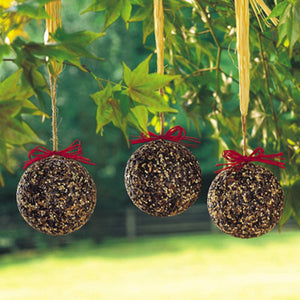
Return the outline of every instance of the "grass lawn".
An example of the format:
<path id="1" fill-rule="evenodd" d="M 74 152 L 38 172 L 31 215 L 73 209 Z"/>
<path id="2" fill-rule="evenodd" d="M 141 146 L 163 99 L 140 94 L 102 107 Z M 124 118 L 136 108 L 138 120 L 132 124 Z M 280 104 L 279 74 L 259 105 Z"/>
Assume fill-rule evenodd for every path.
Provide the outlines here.
<path id="1" fill-rule="evenodd" d="M 206 235 L 183 235 L 149 238 L 139 238 L 135 241 L 119 240 L 108 240 L 98 245 L 85 241 L 71 245 L 66 248 L 45 252 L 28 251 L 0 257 L 0 300 L 7 300 L 91 300 L 156 300 L 164 299 L 181 300 L 206 299 L 235 300 L 280 299 L 284 300 L 295 299 L 300 300 L 300 232 L 288 232 L 279 234 L 275 231 L 260 238 L 245 240 L 236 239 L 224 234 Z"/>

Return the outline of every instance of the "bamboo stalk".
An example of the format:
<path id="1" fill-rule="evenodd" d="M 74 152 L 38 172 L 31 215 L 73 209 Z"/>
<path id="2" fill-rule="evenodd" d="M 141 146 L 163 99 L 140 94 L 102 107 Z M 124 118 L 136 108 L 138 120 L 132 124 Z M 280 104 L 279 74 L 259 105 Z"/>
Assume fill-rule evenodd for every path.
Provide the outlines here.
<path id="1" fill-rule="evenodd" d="M 50 62 L 52 67 L 52 72 L 49 71 L 50 88 L 52 107 L 52 135 L 53 151 L 57 151 L 58 149 L 57 123 L 56 112 L 56 84 L 58 75 L 62 72 L 62 63 L 58 63 L 55 61 Z M 45 44 L 54 42 L 50 34 L 55 32 L 62 24 L 61 19 L 61 0 L 55 0 L 46 4 L 45 7 L 46 12 L 49 14 L 50 18 L 47 18 L 46 21 Z"/>
<path id="2" fill-rule="evenodd" d="M 164 20 L 163 1 L 161 0 L 154 0 L 154 23 L 155 39 L 156 43 L 157 61 L 157 73 L 160 74 L 164 74 Z M 160 112 L 160 121 L 161 127 L 160 134 L 162 135 L 164 132 L 164 114 Z M 160 91 L 160 95 L 163 96 L 164 92 L 162 88 L 158 91 Z"/>
<path id="3" fill-rule="evenodd" d="M 249 0 L 236 0 L 235 3 L 236 20 L 237 36 L 237 53 L 238 57 L 239 77 L 239 88 L 240 108 L 242 121 L 243 141 L 243 152 L 245 156 L 246 154 L 247 145 L 246 138 L 246 119 L 248 112 L 249 99 L 250 83 L 250 59 L 249 36 Z"/>

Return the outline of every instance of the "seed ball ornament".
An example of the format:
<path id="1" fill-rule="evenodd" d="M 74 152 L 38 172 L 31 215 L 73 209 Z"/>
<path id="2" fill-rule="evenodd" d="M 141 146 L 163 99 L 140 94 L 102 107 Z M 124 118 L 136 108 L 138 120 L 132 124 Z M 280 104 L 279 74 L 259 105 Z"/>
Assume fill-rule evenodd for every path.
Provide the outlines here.
<path id="1" fill-rule="evenodd" d="M 28 153 L 29 160 L 25 162 L 24 169 L 26 169 L 19 182 L 16 194 L 18 208 L 22 216 L 28 224 L 38 231 L 52 235 L 63 235 L 68 234 L 80 228 L 88 221 L 94 210 L 96 203 L 96 187 L 94 182 L 87 170 L 78 162 L 94 165 L 89 159 L 83 157 L 80 141 L 76 140 L 70 146 L 63 150 L 58 150 L 57 124 L 56 111 L 56 84 L 59 74 L 63 71 L 62 64 L 48 57 L 48 64 L 52 114 L 52 132 L 53 150 L 51 151 L 41 146 L 37 146 Z M 51 36 L 57 29 L 61 27 L 61 1 L 58 0 L 45 3 L 45 10 L 49 16 L 46 20 L 46 30 L 44 38 L 45 44 L 55 42 Z"/>
<path id="2" fill-rule="evenodd" d="M 79 140 L 74 142 L 67 149 L 60 151 L 50 151 L 42 147 L 37 147 L 30 151 L 29 156 L 30 160 L 26 162 L 24 168 L 27 168 L 20 180 L 17 189 L 17 205 L 20 212 L 25 221 L 31 226 L 38 231 L 52 235 L 63 235 L 68 234 L 82 227 L 90 218 L 94 210 L 96 203 L 96 187 L 92 178 L 88 172 L 78 161 L 88 164 L 92 164 L 88 159 L 83 157 Z"/>
<path id="3" fill-rule="evenodd" d="M 247 151 L 246 132 L 246 121 L 248 112 L 250 85 L 250 71 L 249 14 L 249 0 L 242 0 L 238 1 L 234 1 L 236 20 L 237 44 L 237 53 L 239 72 L 239 94 L 243 140 L 243 155 L 230 149 L 223 152 L 223 157 L 230 162 L 223 164 L 217 164 L 217 166 L 224 165 L 223 169 L 217 171 L 218 174 L 211 184 L 208 194 L 207 204 L 209 213 L 213 221 L 219 229 L 228 234 L 240 238 L 248 238 L 257 237 L 270 231 L 278 222 L 282 214 L 284 206 L 284 196 L 283 191 L 278 180 L 268 169 L 252 163 L 255 161 L 274 165 L 284 168 L 284 163 L 274 159 L 284 159 L 281 153 L 265 155 L 262 147 L 258 147 L 248 156 L 246 155 Z M 257 7 L 261 6 L 267 16 L 270 12 L 263 1 L 251 0 L 250 2 L 257 17 L 258 17 Z M 275 25 L 277 20 L 273 17 L 272 21 Z"/>
<path id="4" fill-rule="evenodd" d="M 185 136 L 185 130 L 179 126 L 173 127 L 164 135 L 164 114 L 160 111 L 160 124 L 161 126 L 160 135 L 156 135 L 152 132 L 148 132 L 148 137 L 141 133 L 141 138 L 130 142 L 133 144 L 146 143 L 135 151 L 127 163 L 124 176 L 126 189 L 129 196 L 132 201 L 140 210 L 151 215 L 161 217 L 165 217 L 177 215 L 183 212 L 187 209 L 197 200 L 201 187 L 202 180 L 200 167 L 196 158 L 183 144 L 191 146 L 183 141 L 197 142 L 195 138 Z M 157 73 L 159 76 L 164 74 L 164 9 L 162 0 L 154 0 L 153 2 L 155 41 L 156 43 L 157 65 Z M 164 95 L 162 86 L 159 90 L 160 96 Z"/>
<path id="5" fill-rule="evenodd" d="M 127 163 L 124 176 L 126 189 L 129 196 L 133 203 L 142 211 L 153 216 L 162 217 L 167 217 L 177 215 L 183 212 L 193 205 L 197 199 L 202 186 L 202 178 L 200 166 L 196 158 L 191 151 L 181 144 L 183 140 L 193 142 L 197 142 L 195 138 L 185 136 L 185 130 L 179 126 L 175 126 L 168 131 L 165 135 L 159 135 L 149 132 L 149 138 L 142 134 L 142 138 L 131 141 L 133 144 L 146 142 L 134 152 Z"/>
<path id="6" fill-rule="evenodd" d="M 217 175 L 211 184 L 208 193 L 207 207 L 211 218 L 220 230 L 232 236 L 240 238 L 251 238 L 260 236 L 272 230 L 279 221 L 283 211 L 284 205 L 284 194 L 281 186 L 277 178 L 266 168 L 251 162 L 256 161 L 275 165 L 284 168 L 284 162 L 275 161 L 273 158 L 284 159 L 281 153 L 265 155 L 262 147 L 257 147 L 250 156 L 244 156 L 232 150 L 225 150 L 222 156 L 230 161 L 228 164 L 219 164 L 216 166 L 225 165 L 224 169 L 216 171 Z"/>

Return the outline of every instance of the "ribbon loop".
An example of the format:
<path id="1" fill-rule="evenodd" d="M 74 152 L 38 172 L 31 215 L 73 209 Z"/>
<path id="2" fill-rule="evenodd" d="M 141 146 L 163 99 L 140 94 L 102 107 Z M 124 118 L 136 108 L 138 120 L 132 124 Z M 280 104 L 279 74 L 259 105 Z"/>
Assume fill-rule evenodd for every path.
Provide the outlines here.
<path id="1" fill-rule="evenodd" d="M 192 144 L 191 143 L 197 143 L 198 144 L 200 144 L 200 140 L 199 142 L 197 138 L 186 136 L 186 132 L 184 128 L 178 125 L 169 129 L 167 133 L 163 134 L 156 135 L 155 133 L 149 131 L 147 136 L 143 133 L 140 134 L 140 137 L 137 136 L 136 139 L 134 139 L 130 140 L 131 144 L 135 144 L 148 142 L 156 140 L 168 140 L 170 141 L 179 143 L 189 147 L 196 147 L 196 145 Z M 185 141 L 192 142 L 187 144 Z"/>
<path id="2" fill-rule="evenodd" d="M 245 156 L 233 150 L 224 150 L 222 155 L 228 162 L 229 163 L 216 164 L 216 167 L 220 166 L 224 166 L 225 167 L 214 172 L 219 173 L 224 170 L 235 168 L 241 168 L 248 162 L 253 162 L 255 161 L 273 165 L 277 166 L 284 169 L 285 167 L 285 163 L 280 161 L 275 160 L 275 159 L 284 160 L 286 160 L 285 159 L 282 152 L 268 155 L 264 153 L 264 149 L 261 147 L 257 147 L 249 156 L 245 155 Z"/>
<path id="3" fill-rule="evenodd" d="M 28 156 L 29 160 L 25 161 L 24 164 L 24 169 L 25 169 L 30 165 L 35 162 L 46 158 L 54 155 L 58 155 L 67 158 L 75 160 L 86 164 L 95 165 L 95 164 L 90 161 L 90 159 L 83 157 L 83 151 L 82 153 L 81 143 L 79 140 L 75 140 L 72 144 L 65 149 L 64 150 L 56 151 L 51 151 L 42 146 L 38 146 L 34 148 L 29 152 Z"/>

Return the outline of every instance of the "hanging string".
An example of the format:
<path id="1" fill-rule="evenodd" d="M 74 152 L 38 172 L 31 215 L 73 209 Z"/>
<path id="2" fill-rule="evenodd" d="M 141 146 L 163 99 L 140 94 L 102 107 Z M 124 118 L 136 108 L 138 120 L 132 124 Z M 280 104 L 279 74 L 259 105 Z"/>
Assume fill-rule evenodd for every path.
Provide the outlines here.
<path id="1" fill-rule="evenodd" d="M 52 111 L 52 135 L 53 151 L 57 151 L 58 149 L 57 127 L 56 110 L 56 78 L 50 75 L 49 77 L 50 81 L 50 89 L 51 99 L 52 107 L 51 105 Z"/>
<path id="2" fill-rule="evenodd" d="M 52 133 L 53 151 L 57 151 L 58 149 L 57 127 L 56 110 L 56 92 L 57 76 L 61 73 L 62 69 L 62 64 L 56 63 L 58 62 L 52 61 L 48 69 L 49 72 L 50 90 L 52 106 Z M 51 36 L 51 33 L 53 33 L 62 25 L 61 20 L 61 0 L 56 0 L 50 2 L 45 5 L 45 9 L 48 14 L 51 17 L 46 19 L 46 29 L 44 38 L 45 44 L 53 43 L 54 41 Z"/>
<path id="3" fill-rule="evenodd" d="M 155 39 L 156 43 L 157 61 L 157 73 L 160 74 L 164 74 L 164 17 L 163 4 L 163 0 L 154 0 L 154 23 Z M 163 135 L 164 133 L 164 114 L 160 112 L 160 121 L 161 127 L 160 134 Z M 163 97 L 164 93 L 162 87 L 159 91 L 161 96 Z"/>
<path id="4" fill-rule="evenodd" d="M 243 141 L 243 155 L 246 155 L 247 144 L 246 139 L 246 119 L 248 112 L 249 99 L 250 81 L 250 59 L 249 36 L 249 0 L 240 0 L 235 2 L 236 23 L 237 31 L 237 51 L 238 55 L 239 77 L 239 86 L 240 108 L 242 121 Z"/>

